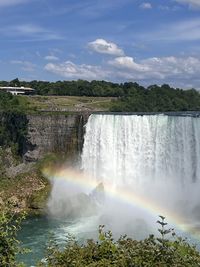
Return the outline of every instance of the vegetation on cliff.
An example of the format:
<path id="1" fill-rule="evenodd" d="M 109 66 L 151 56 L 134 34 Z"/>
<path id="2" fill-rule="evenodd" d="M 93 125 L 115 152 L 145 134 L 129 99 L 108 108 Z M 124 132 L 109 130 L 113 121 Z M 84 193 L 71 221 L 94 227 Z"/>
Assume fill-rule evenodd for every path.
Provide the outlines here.
<path id="1" fill-rule="evenodd" d="M 16 153 L 21 155 L 23 151 L 23 144 L 24 144 L 27 132 L 27 124 L 28 122 L 25 114 L 26 112 L 26 102 L 24 99 L 11 95 L 10 93 L 0 92 L 0 146 L 3 147 L 11 147 Z"/>
<path id="2" fill-rule="evenodd" d="M 26 115 L 27 109 L 27 100 L 19 96 L 13 96 L 12 94 L 4 92 L 0 92 L 0 203 L 4 206 L 12 205 L 13 211 L 18 212 L 25 210 L 37 212 L 41 212 L 45 206 L 50 190 L 50 186 L 47 180 L 42 175 L 39 167 L 32 163 L 26 164 L 22 162 L 22 158 L 24 151 L 28 130 L 28 120 Z"/>
<path id="3" fill-rule="evenodd" d="M 2 205 L 7 207 L 11 205 L 13 211 L 18 213 L 22 211 L 27 211 L 28 213 L 39 214 L 44 213 L 46 208 L 46 204 L 50 193 L 51 187 L 49 183 L 37 170 L 33 169 L 28 172 L 19 174 L 14 177 L 8 177 L 4 175 L 0 177 L 0 202 Z"/>

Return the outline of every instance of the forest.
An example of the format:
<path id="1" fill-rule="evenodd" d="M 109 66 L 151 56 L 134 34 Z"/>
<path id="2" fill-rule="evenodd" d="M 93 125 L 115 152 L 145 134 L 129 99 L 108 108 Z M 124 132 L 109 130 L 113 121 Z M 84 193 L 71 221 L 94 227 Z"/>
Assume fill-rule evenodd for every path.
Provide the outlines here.
<path id="1" fill-rule="evenodd" d="M 147 87 L 142 86 L 135 82 L 115 83 L 104 81 L 97 81 L 95 80 L 90 82 L 85 80 L 69 81 L 59 81 L 55 82 L 39 81 L 34 80 L 29 82 L 20 81 L 17 78 L 9 82 L 7 81 L 0 81 L 0 86 L 21 86 L 34 88 L 37 95 L 48 96 L 76 96 L 107 97 L 116 97 L 111 106 L 109 111 L 120 112 L 153 112 L 176 111 L 200 111 L 200 92 L 194 89 L 184 90 L 180 88 L 175 88 L 171 87 L 167 84 L 160 85 L 151 85 Z"/>

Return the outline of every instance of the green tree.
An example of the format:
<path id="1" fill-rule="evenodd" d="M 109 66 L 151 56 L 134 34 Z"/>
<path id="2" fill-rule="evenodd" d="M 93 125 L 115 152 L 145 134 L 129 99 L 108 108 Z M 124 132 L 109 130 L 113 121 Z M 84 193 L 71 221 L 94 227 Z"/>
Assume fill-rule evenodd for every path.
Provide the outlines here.
<path id="1" fill-rule="evenodd" d="M 16 261 L 16 257 L 19 253 L 23 253 L 25 251 L 20 248 L 20 243 L 17 238 L 17 234 L 20 229 L 21 222 L 24 218 L 24 215 L 17 216 L 14 214 L 8 209 L 1 206 L 0 217 L 0 266 L 3 267 L 18 267 L 23 266 L 22 264 L 18 264 Z"/>
<path id="2" fill-rule="evenodd" d="M 17 86 L 15 87 L 20 87 L 21 83 L 20 85 L 20 82 L 18 78 L 14 78 L 16 79 L 10 81 L 9 85 L 14 87 Z"/>

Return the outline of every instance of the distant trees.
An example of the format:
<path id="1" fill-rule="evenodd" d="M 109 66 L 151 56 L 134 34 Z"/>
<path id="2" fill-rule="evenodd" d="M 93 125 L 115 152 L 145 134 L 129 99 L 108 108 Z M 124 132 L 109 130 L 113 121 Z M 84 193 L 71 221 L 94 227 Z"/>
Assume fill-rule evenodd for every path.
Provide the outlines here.
<path id="1" fill-rule="evenodd" d="M 178 111 L 200 111 L 200 93 L 194 89 L 188 90 L 176 89 L 172 88 L 168 85 L 165 84 L 161 86 L 153 85 L 146 89 L 142 87 L 132 87 L 127 89 L 126 85 L 126 95 L 122 96 L 119 100 L 115 102 L 111 108 L 111 111 L 120 112 L 155 112 Z"/>
<path id="2" fill-rule="evenodd" d="M 34 80 L 30 82 L 20 81 L 17 79 L 15 79 L 9 82 L 1 81 L 0 82 L 0 86 L 16 86 L 14 85 L 34 88 L 36 89 L 36 93 L 40 95 L 57 95 L 80 96 L 114 96 L 118 97 L 123 95 L 123 90 L 119 84 L 103 81 L 93 81 L 89 82 L 85 80 L 69 81 L 60 81 L 54 82 L 42 81 L 38 81 Z"/>
<path id="3" fill-rule="evenodd" d="M 179 111 L 200 110 L 200 93 L 194 89 L 186 90 L 177 88 L 175 89 L 166 84 L 161 85 L 163 86 L 153 85 L 146 88 L 137 83 L 129 82 L 121 83 L 121 84 L 104 81 L 97 81 L 95 80 L 90 82 L 85 80 L 69 81 L 59 81 L 55 82 L 39 81 L 34 80 L 30 82 L 20 81 L 15 79 L 10 82 L 0 81 L 0 86 L 16 85 L 35 88 L 38 95 L 76 96 L 109 97 L 117 97 L 118 101 L 114 101 L 110 111 L 116 111 L 149 112 Z"/>
<path id="4" fill-rule="evenodd" d="M 20 87 L 20 82 L 18 78 L 17 78 L 13 80 L 9 83 L 10 86 L 14 87 L 17 86 L 15 87 Z"/>

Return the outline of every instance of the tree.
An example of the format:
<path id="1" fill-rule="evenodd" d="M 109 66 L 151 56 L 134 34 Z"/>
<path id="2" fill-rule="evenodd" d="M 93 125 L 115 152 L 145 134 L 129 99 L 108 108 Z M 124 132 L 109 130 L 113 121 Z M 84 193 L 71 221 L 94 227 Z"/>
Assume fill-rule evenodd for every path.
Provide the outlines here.
<path id="1" fill-rule="evenodd" d="M 22 215 L 17 216 L 11 212 L 11 210 L 7 208 L 2 208 L 4 207 L 0 206 L 1 210 L 0 215 L 0 266 L 3 267 L 19 267 L 23 265 L 21 264 L 17 264 L 16 259 L 16 255 L 20 253 L 23 253 L 23 251 L 20 247 L 20 243 L 17 238 L 17 234 L 20 229 L 21 222 L 24 218 L 24 214 Z"/>
<path id="2" fill-rule="evenodd" d="M 16 79 L 10 81 L 10 86 L 16 87 L 14 86 L 19 87 L 20 87 L 20 82 L 18 78 L 14 78 Z"/>

